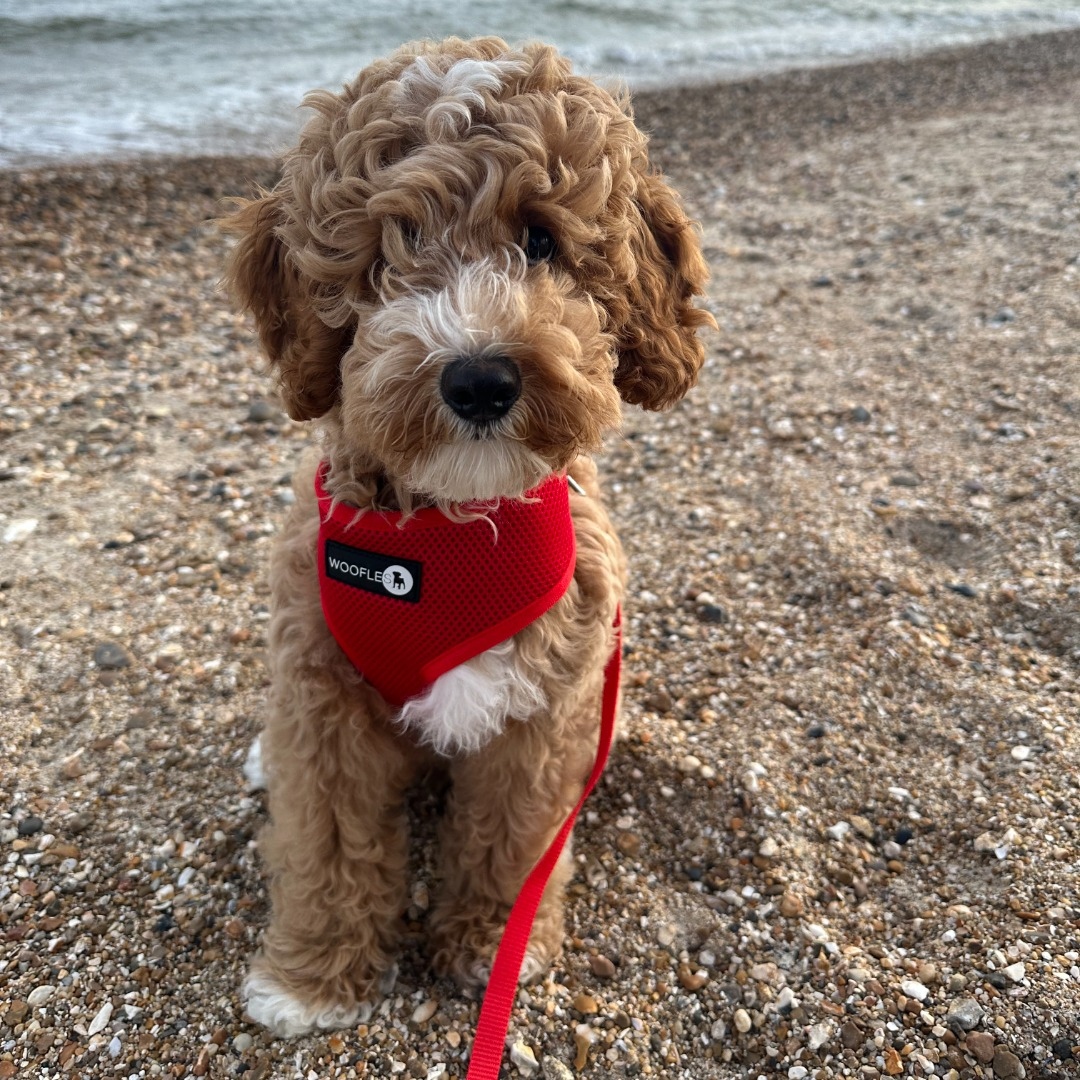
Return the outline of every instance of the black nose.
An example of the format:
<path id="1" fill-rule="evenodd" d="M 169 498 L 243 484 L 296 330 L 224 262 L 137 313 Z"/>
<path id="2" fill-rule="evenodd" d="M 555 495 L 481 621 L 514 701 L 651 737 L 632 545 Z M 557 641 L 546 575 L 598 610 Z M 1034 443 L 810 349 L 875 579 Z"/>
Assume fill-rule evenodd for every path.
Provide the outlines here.
<path id="1" fill-rule="evenodd" d="M 521 379 L 516 364 L 506 356 L 460 356 L 446 365 L 441 375 L 440 388 L 443 399 L 456 414 L 463 419 L 478 424 L 494 422 L 508 413 L 520 395 Z"/>

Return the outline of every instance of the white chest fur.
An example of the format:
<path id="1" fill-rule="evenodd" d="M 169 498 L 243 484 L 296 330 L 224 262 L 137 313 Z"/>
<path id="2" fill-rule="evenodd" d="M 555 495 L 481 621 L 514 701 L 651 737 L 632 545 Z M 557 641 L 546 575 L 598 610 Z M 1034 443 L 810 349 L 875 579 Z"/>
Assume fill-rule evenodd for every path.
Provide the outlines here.
<path id="1" fill-rule="evenodd" d="M 474 753 L 502 731 L 507 719 L 526 720 L 546 704 L 544 692 L 532 675 L 520 664 L 515 643 L 511 640 L 494 647 L 442 675 L 420 696 L 405 703 L 399 715 L 399 721 L 439 754 L 449 755 Z"/>

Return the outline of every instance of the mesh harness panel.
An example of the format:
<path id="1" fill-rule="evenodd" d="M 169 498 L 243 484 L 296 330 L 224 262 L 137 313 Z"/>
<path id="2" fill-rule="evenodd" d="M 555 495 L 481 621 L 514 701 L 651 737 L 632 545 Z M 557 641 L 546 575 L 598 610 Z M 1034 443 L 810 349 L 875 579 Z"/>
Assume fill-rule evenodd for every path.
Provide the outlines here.
<path id="1" fill-rule="evenodd" d="M 360 512 L 349 503 L 334 503 L 324 486 L 325 462 L 316 473 L 315 487 L 320 513 L 318 563 L 322 608 L 329 629 L 348 658 L 389 704 L 397 708 L 421 693 L 442 674 L 514 635 L 553 606 L 565 592 L 574 573 L 576 551 L 566 475 L 553 475 L 520 500 L 502 500 L 484 518 L 457 523 L 435 508 L 421 509 L 402 524 L 400 512 Z"/>

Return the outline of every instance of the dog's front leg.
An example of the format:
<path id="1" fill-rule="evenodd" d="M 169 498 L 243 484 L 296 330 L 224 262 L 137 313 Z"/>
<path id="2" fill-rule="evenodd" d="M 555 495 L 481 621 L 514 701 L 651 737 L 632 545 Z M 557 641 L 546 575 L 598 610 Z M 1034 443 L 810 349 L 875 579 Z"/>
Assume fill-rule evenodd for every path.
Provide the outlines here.
<path id="1" fill-rule="evenodd" d="M 596 748 L 586 739 L 578 741 L 556 738 L 542 713 L 523 723 L 512 721 L 503 733 L 477 754 L 455 760 L 450 767 L 452 787 L 441 837 L 443 868 L 442 890 L 431 919 L 435 968 L 466 986 L 485 985 L 510 910 L 523 883 L 576 802 Z M 542 974 L 559 953 L 563 938 L 563 892 L 571 870 L 569 842 L 550 878 L 538 910 L 520 976 L 527 983 Z"/>
<path id="2" fill-rule="evenodd" d="M 406 750 L 366 714 L 364 694 L 343 686 L 330 671 L 306 669 L 275 678 L 272 714 L 262 738 L 267 769 L 271 820 L 260 843 L 271 878 L 271 923 L 243 987 L 248 1014 L 286 1038 L 317 1028 L 345 1028 L 365 1016 L 379 991 L 379 981 L 392 971 L 397 933 L 406 890 L 407 844 L 403 794 L 413 772 Z"/>

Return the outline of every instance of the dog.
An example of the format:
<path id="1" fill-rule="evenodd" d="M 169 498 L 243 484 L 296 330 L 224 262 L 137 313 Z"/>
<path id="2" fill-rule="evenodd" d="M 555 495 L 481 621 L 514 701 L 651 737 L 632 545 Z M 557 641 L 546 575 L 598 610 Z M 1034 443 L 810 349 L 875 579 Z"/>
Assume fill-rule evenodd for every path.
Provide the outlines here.
<path id="1" fill-rule="evenodd" d="M 369 66 L 339 92 L 315 91 L 304 100 L 312 112 L 273 189 L 237 203 L 223 225 L 235 237 L 224 280 L 240 306 L 251 313 L 289 415 L 321 429 L 321 451 L 294 474 L 295 499 L 271 560 L 270 701 L 260 745 L 268 780 L 270 821 L 259 844 L 270 876 L 271 921 L 243 986 L 248 1015 L 284 1037 L 364 1019 L 393 970 L 401 913 L 407 905 L 406 789 L 436 761 L 451 783 L 440 831 L 440 887 L 428 921 L 433 967 L 466 987 L 485 984 L 506 916 L 525 877 L 573 806 L 595 755 L 604 667 L 613 649 L 625 575 L 624 556 L 601 502 L 593 455 L 621 419 L 621 400 L 653 411 L 670 407 L 694 385 L 704 357 L 697 331 L 714 320 L 692 301 L 704 291 L 706 268 L 695 231 L 674 192 L 648 162 L 646 137 L 634 124 L 629 101 L 576 74 L 554 47 L 481 38 L 411 44 Z M 573 553 L 560 592 L 535 619 L 435 677 L 384 693 L 333 634 L 319 579 L 339 571 L 346 590 L 392 593 L 403 612 L 415 574 L 408 560 L 349 554 L 349 527 L 390 520 L 389 535 L 411 536 L 410 523 L 438 521 L 482 531 L 492 552 L 510 535 L 501 514 L 548 504 L 548 493 L 568 504 Z M 572 866 L 565 850 L 537 912 L 521 978 L 539 977 L 562 948 L 562 894 Z M 334 518 L 347 553 L 332 557 L 320 532 Z M 532 572 L 534 538 L 524 542 L 518 573 Z M 469 588 L 484 594 L 485 554 Z M 391 650 L 386 680 L 401 675 Z M 388 646 L 377 627 L 370 647 Z"/>

